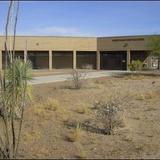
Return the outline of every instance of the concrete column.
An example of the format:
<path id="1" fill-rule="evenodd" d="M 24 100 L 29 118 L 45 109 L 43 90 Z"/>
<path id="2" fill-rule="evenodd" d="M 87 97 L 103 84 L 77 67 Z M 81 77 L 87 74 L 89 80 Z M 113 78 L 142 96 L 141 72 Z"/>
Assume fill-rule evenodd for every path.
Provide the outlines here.
<path id="1" fill-rule="evenodd" d="M 129 70 L 129 69 L 128 65 L 131 63 L 131 59 L 130 56 L 131 58 L 130 54 L 130 50 L 127 50 L 127 61 L 126 66 L 127 64 L 127 70 Z"/>
<path id="2" fill-rule="evenodd" d="M 27 50 L 25 50 L 24 53 L 24 62 L 28 61 L 27 60 Z"/>
<path id="3" fill-rule="evenodd" d="M 25 44 L 24 57 L 24 62 L 28 61 L 27 60 L 27 56 L 28 58 L 27 53 L 27 41 L 26 39 Z"/>
<path id="4" fill-rule="evenodd" d="M 2 51 L 0 49 L 0 70 L 2 70 Z"/>
<path id="5" fill-rule="evenodd" d="M 96 69 L 99 70 L 100 70 L 100 51 L 97 51 L 96 54 Z"/>
<path id="6" fill-rule="evenodd" d="M 74 49 L 73 54 L 73 69 L 76 69 L 77 68 L 76 57 L 76 51 Z"/>
<path id="7" fill-rule="evenodd" d="M 52 70 L 52 50 L 49 50 L 49 70 Z"/>

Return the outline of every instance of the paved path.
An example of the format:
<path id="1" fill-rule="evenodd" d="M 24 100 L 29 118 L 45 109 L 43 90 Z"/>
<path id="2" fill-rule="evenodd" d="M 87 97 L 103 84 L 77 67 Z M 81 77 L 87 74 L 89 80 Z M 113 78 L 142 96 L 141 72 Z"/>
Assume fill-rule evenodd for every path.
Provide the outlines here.
<path id="1" fill-rule="evenodd" d="M 42 84 L 56 82 L 63 82 L 61 81 L 71 80 L 72 76 L 69 74 L 64 74 L 60 75 L 52 75 L 46 76 L 34 77 L 34 79 L 29 83 L 33 85 L 38 84 Z M 115 74 L 125 73 L 129 73 L 129 71 L 94 71 L 92 72 L 88 72 L 83 75 L 85 75 L 84 77 L 85 79 L 94 78 L 102 77 L 111 76 Z"/>

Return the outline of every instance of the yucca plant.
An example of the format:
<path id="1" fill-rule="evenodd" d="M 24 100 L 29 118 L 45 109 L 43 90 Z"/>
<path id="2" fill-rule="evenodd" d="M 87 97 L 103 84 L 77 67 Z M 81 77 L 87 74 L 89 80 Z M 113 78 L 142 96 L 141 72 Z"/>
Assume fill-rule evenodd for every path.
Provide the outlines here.
<path id="1" fill-rule="evenodd" d="M 19 58 L 15 58 L 15 42 L 16 28 L 19 6 L 19 1 L 11 1 L 9 6 L 7 20 L 6 24 L 6 28 L 5 45 L 4 44 L 5 49 L 6 61 L 4 70 L 0 72 L 0 159 L 12 159 L 17 157 L 18 148 L 20 140 L 23 119 L 24 109 L 29 96 L 30 95 L 28 91 L 29 86 L 28 85 L 28 81 L 32 79 L 32 77 L 30 73 L 31 68 L 31 64 L 29 61 L 25 62 L 20 60 Z M 8 39 L 8 24 L 12 25 L 14 16 L 15 16 L 14 26 L 13 28 L 14 32 L 13 41 L 9 40 Z M 8 51 L 8 46 L 11 46 L 12 43 L 12 48 L 10 47 Z M 12 15 L 13 14 L 16 9 L 15 15 Z M 7 57 L 9 57 L 8 61 Z"/>
<path id="2" fill-rule="evenodd" d="M 4 159 L 5 158 L 15 158 L 18 150 L 18 147 L 20 136 L 22 125 L 23 116 L 24 110 L 25 105 L 30 95 L 28 87 L 28 81 L 32 79 L 30 72 L 31 66 L 31 64 L 28 60 L 26 63 L 20 60 L 21 59 L 16 59 L 15 58 L 14 63 L 10 63 L 7 68 L 1 75 L 1 80 L 0 78 L 1 84 L 1 91 L 0 98 L 1 106 L 0 111 L 1 115 L 0 115 L 3 121 L 4 125 L 5 126 L 3 131 L 4 135 L 8 135 L 7 137 L 3 136 L 6 138 L 1 137 L 1 143 L 7 144 L 9 145 L 5 146 L 0 147 L 2 154 Z"/>
<path id="3" fill-rule="evenodd" d="M 14 63 L 9 64 L 6 70 L 5 76 L 6 80 L 5 96 L 6 95 L 7 95 L 6 99 L 8 99 L 8 106 L 11 106 L 12 104 L 12 99 L 14 94 L 14 103 L 15 111 L 16 115 L 14 116 L 18 116 L 20 119 L 20 113 L 18 113 L 18 111 L 21 112 L 22 106 L 21 108 L 23 102 L 21 101 L 23 101 L 29 97 L 29 89 L 27 88 L 31 87 L 27 85 L 26 82 L 32 79 L 31 72 L 30 73 L 31 68 L 31 64 L 30 61 L 27 61 L 25 64 L 21 59 L 17 58 L 14 61 Z M 7 112 L 10 114 L 10 111 Z M 26 95 L 23 94 L 25 93 Z"/>

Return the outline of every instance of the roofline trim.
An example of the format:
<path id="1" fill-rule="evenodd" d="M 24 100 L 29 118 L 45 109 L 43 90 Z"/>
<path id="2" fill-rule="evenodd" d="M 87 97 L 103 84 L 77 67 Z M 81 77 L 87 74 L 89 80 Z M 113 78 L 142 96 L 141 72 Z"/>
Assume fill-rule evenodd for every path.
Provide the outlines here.
<path id="1" fill-rule="evenodd" d="M 105 36 L 96 36 L 98 37 L 94 36 L 93 37 L 81 36 L 54 36 L 40 35 L 16 35 L 16 37 L 43 37 L 47 38 L 45 37 L 52 38 L 98 38 L 96 39 L 101 38 L 122 38 L 137 37 L 143 37 L 156 36 L 160 36 L 160 34 L 150 34 L 146 35 L 126 35 L 122 36 L 124 35 L 118 36 L 107 36 L 109 37 Z M 0 37 L 5 37 L 5 35 L 0 35 Z M 12 35 L 10 36 L 12 37 L 14 36 Z M 7 35 L 9 36 L 11 35 Z"/>

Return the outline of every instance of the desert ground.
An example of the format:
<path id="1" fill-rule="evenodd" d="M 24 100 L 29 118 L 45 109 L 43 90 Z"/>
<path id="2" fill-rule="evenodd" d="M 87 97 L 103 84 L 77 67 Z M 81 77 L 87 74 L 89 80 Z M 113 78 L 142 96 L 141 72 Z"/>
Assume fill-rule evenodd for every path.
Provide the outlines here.
<path id="1" fill-rule="evenodd" d="M 24 120 L 18 158 L 160 158 L 160 80 L 160 76 L 141 76 L 127 75 L 129 76 L 113 77 L 106 77 L 93 79 L 83 80 L 81 89 L 73 89 L 73 82 L 62 82 L 39 85 L 34 85 L 32 89 L 33 93 L 31 100 L 27 105 L 25 109 Z M 100 107 L 99 106 L 100 102 L 108 104 L 111 100 L 119 107 L 117 122 L 110 135 L 104 132 L 104 120 L 101 119 L 101 115 L 98 115 Z"/>

